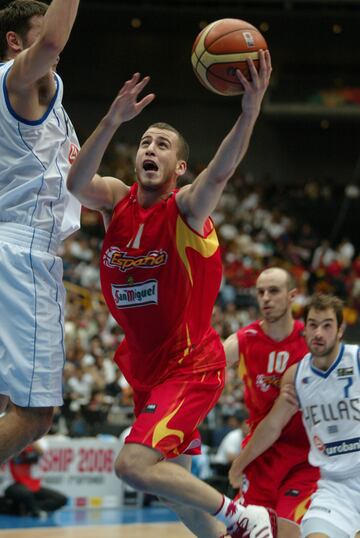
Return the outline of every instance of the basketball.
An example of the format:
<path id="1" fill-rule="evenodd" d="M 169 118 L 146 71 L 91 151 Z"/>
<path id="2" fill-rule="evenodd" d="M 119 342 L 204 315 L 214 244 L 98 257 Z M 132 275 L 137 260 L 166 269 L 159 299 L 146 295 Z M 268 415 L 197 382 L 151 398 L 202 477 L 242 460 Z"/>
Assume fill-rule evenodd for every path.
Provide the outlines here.
<path id="1" fill-rule="evenodd" d="M 226 18 L 214 22 L 208 25 L 198 34 L 193 45 L 191 59 L 195 74 L 204 87 L 218 94 L 227 96 L 243 94 L 244 89 L 236 74 L 238 68 L 250 81 L 251 77 L 247 62 L 248 57 L 253 60 L 256 68 L 259 69 L 259 49 L 267 49 L 267 43 L 259 30 L 249 23 L 243 20 Z"/>

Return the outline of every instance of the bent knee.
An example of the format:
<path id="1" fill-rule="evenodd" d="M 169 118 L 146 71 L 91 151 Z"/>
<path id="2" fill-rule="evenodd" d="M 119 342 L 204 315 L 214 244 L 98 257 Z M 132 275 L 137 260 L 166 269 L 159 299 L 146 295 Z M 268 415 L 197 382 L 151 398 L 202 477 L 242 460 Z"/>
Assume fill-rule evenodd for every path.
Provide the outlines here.
<path id="1" fill-rule="evenodd" d="M 148 467 L 141 459 L 135 458 L 131 455 L 124 455 L 120 453 L 115 463 L 115 472 L 118 478 L 119 478 L 135 489 L 142 491 L 147 491 L 149 484 L 147 471 Z"/>

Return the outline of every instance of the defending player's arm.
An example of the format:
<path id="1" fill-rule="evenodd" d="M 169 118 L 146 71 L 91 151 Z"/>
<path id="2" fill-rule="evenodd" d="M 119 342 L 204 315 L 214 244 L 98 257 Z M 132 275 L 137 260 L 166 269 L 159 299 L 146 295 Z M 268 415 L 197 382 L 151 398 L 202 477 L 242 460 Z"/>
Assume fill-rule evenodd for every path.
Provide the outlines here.
<path id="1" fill-rule="evenodd" d="M 69 172 L 67 183 L 68 188 L 79 200 L 82 204 L 92 209 L 104 210 L 112 210 L 119 201 L 126 196 L 129 189 L 121 180 L 110 177 L 101 177 L 97 172 L 106 149 L 116 131 L 121 124 L 134 118 L 155 98 L 154 94 L 149 94 L 137 102 L 138 96 L 149 81 L 149 76 L 140 80 L 140 73 L 135 73 L 133 77 L 124 84 L 107 113 L 83 146 Z"/>
<path id="2" fill-rule="evenodd" d="M 53 66 L 57 63 L 58 57 L 64 48 L 67 42 L 77 14 L 79 0 L 53 0 L 46 13 L 39 29 L 39 35 L 33 44 L 21 52 L 16 58 L 7 80 L 7 88 L 11 95 L 19 98 L 23 97 L 29 99 L 29 90 L 33 88 L 38 91 L 37 83 L 46 75 L 50 73 Z M 42 84 L 47 85 L 51 85 L 54 93 L 55 89 L 54 77 L 49 76 L 47 80 L 43 80 Z M 14 32 L 10 39 L 15 40 L 20 38 Z M 36 26 L 33 31 L 38 31 Z M 29 104 L 33 106 L 34 102 Z"/>
<path id="3" fill-rule="evenodd" d="M 229 479 L 232 486 L 236 488 L 241 488 L 241 479 L 243 471 L 251 462 L 268 449 L 279 437 L 283 429 L 298 409 L 296 398 L 294 394 L 294 380 L 296 369 L 296 364 L 288 369 L 282 377 L 281 388 L 281 392 L 267 416 L 260 422 L 254 431 L 248 443 L 242 450 L 240 454 L 233 463 L 229 472 Z"/>
<path id="4" fill-rule="evenodd" d="M 239 343 L 237 333 L 234 333 L 227 338 L 224 343 L 224 347 L 226 359 L 227 366 L 229 367 L 234 365 L 239 362 L 239 356 L 240 352 L 239 347 Z"/>
<path id="5" fill-rule="evenodd" d="M 257 71 L 252 61 L 248 62 L 252 80 L 248 81 L 241 72 L 237 71 L 238 77 L 246 90 L 242 98 L 242 113 L 231 130 L 222 142 L 215 155 L 207 167 L 201 172 L 192 185 L 181 190 L 177 196 L 177 202 L 181 211 L 191 225 L 195 224 L 196 227 L 201 227 L 205 220 L 214 210 L 219 200 L 226 183 L 230 179 L 243 158 L 248 148 L 253 129 L 261 108 L 261 103 L 269 83 L 271 71 L 271 61 L 269 51 L 260 51 L 260 72 Z"/>

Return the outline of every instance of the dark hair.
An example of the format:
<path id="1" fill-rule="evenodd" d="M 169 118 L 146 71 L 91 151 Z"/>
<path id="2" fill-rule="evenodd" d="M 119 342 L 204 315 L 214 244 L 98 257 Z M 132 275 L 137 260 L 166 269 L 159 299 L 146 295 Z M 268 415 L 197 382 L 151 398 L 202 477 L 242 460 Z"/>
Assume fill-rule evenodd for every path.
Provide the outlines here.
<path id="1" fill-rule="evenodd" d="M 177 135 L 179 143 L 178 146 L 178 150 L 177 154 L 180 159 L 187 162 L 189 158 L 189 146 L 183 135 L 179 131 L 169 124 L 164 122 L 158 122 L 149 126 L 148 128 L 158 128 L 163 130 L 167 130 L 173 132 Z"/>
<path id="2" fill-rule="evenodd" d="M 9 31 L 15 32 L 24 40 L 30 28 L 30 19 L 34 16 L 44 16 L 48 7 L 46 3 L 36 0 L 13 0 L 8 6 L 0 11 L 0 60 L 6 59 L 6 55 L 8 48 L 7 40 L 6 36 Z"/>
<path id="3" fill-rule="evenodd" d="M 319 293 L 312 295 L 309 303 L 306 306 L 304 312 L 304 320 L 306 324 L 306 322 L 311 308 L 318 311 L 323 311 L 328 309 L 332 309 L 336 316 L 338 327 L 340 327 L 343 322 L 343 312 L 344 304 L 342 300 L 335 296 Z"/>

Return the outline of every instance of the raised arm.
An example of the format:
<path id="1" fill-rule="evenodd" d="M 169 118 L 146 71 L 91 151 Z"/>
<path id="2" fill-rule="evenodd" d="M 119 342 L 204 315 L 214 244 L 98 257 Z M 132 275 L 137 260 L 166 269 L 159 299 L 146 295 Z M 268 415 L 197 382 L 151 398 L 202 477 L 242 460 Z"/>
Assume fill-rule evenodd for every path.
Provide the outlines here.
<path id="1" fill-rule="evenodd" d="M 121 124 L 134 118 L 154 99 L 155 94 L 148 94 L 138 102 L 137 98 L 148 82 L 149 76 L 140 80 L 140 74 L 136 73 L 122 87 L 107 113 L 83 146 L 70 170 L 67 181 L 68 188 L 79 200 L 82 204 L 92 209 L 105 210 L 112 210 L 119 201 L 127 195 L 128 187 L 118 179 L 110 177 L 101 177 L 97 172 L 106 149 L 114 134 Z"/>
<path id="2" fill-rule="evenodd" d="M 53 0 L 46 13 L 42 22 L 33 17 L 32 23 L 35 24 L 33 31 L 39 34 L 31 45 L 16 56 L 13 67 L 9 74 L 7 82 L 7 88 L 10 93 L 20 94 L 24 94 L 50 71 L 57 63 L 59 54 L 62 52 L 69 38 L 71 30 L 75 21 L 79 3 L 79 0 Z M 14 32 L 10 32 L 7 37 L 11 42 L 20 38 Z M 49 77 L 49 84 L 54 85 L 53 77 Z M 45 84 L 46 80 L 42 82 Z"/>
<path id="3" fill-rule="evenodd" d="M 260 111 L 262 100 L 269 83 L 271 71 L 271 60 L 269 51 L 260 51 L 260 72 L 256 70 L 252 60 L 248 60 L 251 77 L 251 81 L 247 80 L 238 69 L 237 75 L 245 90 L 242 99 L 242 112 L 231 130 L 222 142 L 215 155 L 207 167 L 201 172 L 192 185 L 181 190 L 177 196 L 177 202 L 183 215 L 187 218 L 188 222 L 196 228 L 201 228 L 205 220 L 215 208 L 218 202 L 227 182 L 232 176 L 247 151 L 254 126 Z"/>
<path id="4" fill-rule="evenodd" d="M 231 485 L 235 488 L 241 488 L 242 474 L 244 469 L 255 459 L 269 448 L 279 437 L 283 429 L 298 409 L 296 402 L 291 396 L 292 389 L 294 386 L 294 381 L 296 369 L 296 364 L 287 370 L 282 378 L 280 394 L 267 416 L 258 424 L 246 446 L 242 449 L 240 454 L 234 461 L 229 472 L 229 478 Z"/>

